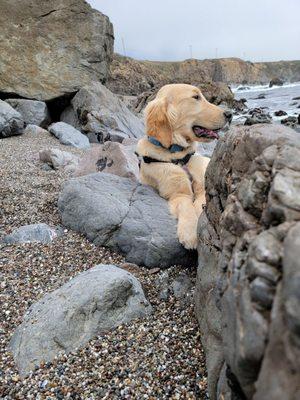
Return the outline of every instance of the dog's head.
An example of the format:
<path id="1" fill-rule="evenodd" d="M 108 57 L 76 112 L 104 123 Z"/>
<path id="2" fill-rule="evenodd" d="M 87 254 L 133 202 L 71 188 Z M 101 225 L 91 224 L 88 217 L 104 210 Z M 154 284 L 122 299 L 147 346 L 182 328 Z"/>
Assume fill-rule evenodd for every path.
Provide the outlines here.
<path id="1" fill-rule="evenodd" d="M 176 143 L 186 147 L 194 141 L 203 142 L 208 142 L 214 139 L 218 139 L 218 131 L 227 124 L 231 122 L 232 116 L 231 112 L 222 109 L 208 102 L 198 88 L 194 86 L 186 84 L 170 84 L 162 87 L 157 94 L 156 98 L 148 104 L 145 110 L 147 132 L 148 136 L 154 137 L 162 143 L 165 147 L 169 147 L 172 143 Z"/>

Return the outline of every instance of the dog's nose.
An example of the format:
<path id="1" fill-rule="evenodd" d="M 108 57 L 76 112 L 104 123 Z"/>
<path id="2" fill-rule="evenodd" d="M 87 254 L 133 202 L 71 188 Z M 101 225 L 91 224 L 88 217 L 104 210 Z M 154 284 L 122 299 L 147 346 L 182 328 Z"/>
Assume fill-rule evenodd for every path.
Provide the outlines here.
<path id="1" fill-rule="evenodd" d="M 233 115 L 231 111 L 227 110 L 224 112 L 225 119 L 230 123 L 232 121 Z"/>

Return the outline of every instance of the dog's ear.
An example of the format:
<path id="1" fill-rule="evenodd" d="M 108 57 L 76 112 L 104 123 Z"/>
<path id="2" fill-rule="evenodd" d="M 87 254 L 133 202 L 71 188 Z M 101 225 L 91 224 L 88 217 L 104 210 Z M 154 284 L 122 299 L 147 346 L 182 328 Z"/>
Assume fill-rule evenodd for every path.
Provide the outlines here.
<path id="1" fill-rule="evenodd" d="M 146 123 L 147 135 L 150 136 L 155 137 L 164 147 L 169 148 L 172 143 L 172 131 L 169 120 L 168 116 L 167 103 L 165 99 L 155 99 L 148 104 L 145 110 Z"/>

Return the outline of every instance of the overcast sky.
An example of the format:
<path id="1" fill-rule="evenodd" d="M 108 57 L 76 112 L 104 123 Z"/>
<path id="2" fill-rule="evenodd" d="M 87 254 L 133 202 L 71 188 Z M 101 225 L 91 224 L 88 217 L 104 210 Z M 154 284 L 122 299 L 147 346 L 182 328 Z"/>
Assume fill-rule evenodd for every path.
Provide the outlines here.
<path id="1" fill-rule="evenodd" d="M 238 57 L 253 61 L 293 60 L 300 59 L 300 0 L 130 0 L 88 0 L 93 7 L 108 15 L 114 26 L 115 38 L 115 51 L 124 55 L 122 37 L 124 41 L 126 55 L 139 59 L 158 60 L 181 60 L 189 58 L 192 54 L 193 58 Z"/>

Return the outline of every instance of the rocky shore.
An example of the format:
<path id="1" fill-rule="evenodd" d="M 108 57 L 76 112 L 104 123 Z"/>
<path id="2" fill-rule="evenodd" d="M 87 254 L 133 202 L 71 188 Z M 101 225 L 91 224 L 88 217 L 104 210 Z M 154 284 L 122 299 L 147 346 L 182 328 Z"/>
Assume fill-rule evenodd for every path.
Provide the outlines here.
<path id="1" fill-rule="evenodd" d="M 205 398 L 206 378 L 203 353 L 200 345 L 198 329 L 193 310 L 192 298 L 193 284 L 188 295 L 189 301 L 185 302 L 171 292 L 163 300 L 164 294 L 170 290 L 172 282 L 179 276 L 185 275 L 194 283 L 196 268 L 171 267 L 166 274 L 158 269 L 153 271 L 125 262 L 122 256 L 90 243 L 84 236 L 65 229 L 62 235 L 50 244 L 28 243 L 9 245 L 1 244 L 1 319 L 1 359 L 0 396 L 4 399 L 17 399 L 40 398 L 57 399 L 72 398 L 76 399 L 89 398 L 125 399 L 154 398 L 194 399 Z M 100 263 L 117 265 L 130 272 L 140 280 L 154 311 L 144 320 L 122 325 L 106 334 L 99 335 L 83 347 L 67 355 L 60 354 L 51 362 L 45 363 L 25 377 L 20 376 L 9 348 L 9 342 L 14 331 L 21 322 L 25 312 L 33 303 L 80 273 Z M 22 225 L 44 222 L 53 226 L 59 226 L 61 222 L 57 207 L 57 198 L 63 182 L 69 178 L 69 173 L 64 170 L 45 169 L 38 156 L 40 150 L 52 146 L 63 151 L 67 148 L 46 132 L 37 135 L 29 134 L 0 141 L 2 180 L 2 209 L 1 236 L 7 234 Z M 68 151 L 79 157 L 83 151 L 68 146 Z"/>

